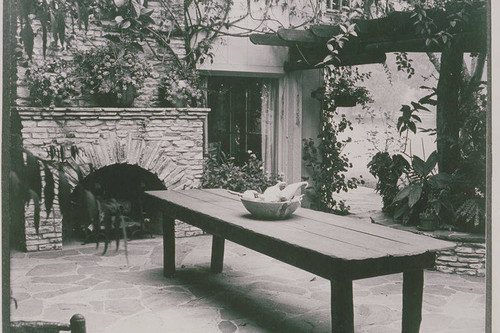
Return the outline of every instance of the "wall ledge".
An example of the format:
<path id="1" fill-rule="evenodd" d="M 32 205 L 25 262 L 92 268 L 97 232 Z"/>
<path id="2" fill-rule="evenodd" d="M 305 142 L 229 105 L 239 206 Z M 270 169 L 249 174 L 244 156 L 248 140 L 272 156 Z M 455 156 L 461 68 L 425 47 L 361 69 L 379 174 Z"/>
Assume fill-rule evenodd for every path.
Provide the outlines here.
<path id="1" fill-rule="evenodd" d="M 211 109 L 209 108 L 150 108 L 144 107 L 140 108 L 88 107 L 28 107 L 14 106 L 11 110 L 16 110 L 22 120 L 39 120 L 65 118 L 81 118 L 101 120 L 136 119 L 166 119 L 174 117 L 192 116 L 199 117 L 206 117 Z"/>

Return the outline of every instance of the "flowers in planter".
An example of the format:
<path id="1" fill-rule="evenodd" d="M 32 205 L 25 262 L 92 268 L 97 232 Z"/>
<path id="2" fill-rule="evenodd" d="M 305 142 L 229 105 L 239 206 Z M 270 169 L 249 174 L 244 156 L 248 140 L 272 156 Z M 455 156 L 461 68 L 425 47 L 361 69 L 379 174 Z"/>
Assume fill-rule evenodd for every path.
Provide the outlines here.
<path id="1" fill-rule="evenodd" d="M 26 81 L 32 102 L 36 106 L 61 106 L 65 104 L 70 97 L 77 95 L 76 86 L 76 81 L 72 74 L 72 67 L 70 62 L 59 59 L 51 59 L 38 64 L 34 64 L 26 73 Z"/>
<path id="2" fill-rule="evenodd" d="M 137 54 L 143 50 L 140 44 L 123 40 L 117 37 L 109 36 L 110 41 L 103 47 L 96 47 L 89 50 L 77 52 L 74 59 L 77 65 L 77 73 L 82 84 L 82 92 L 86 93 L 92 96 L 97 103 L 103 106 L 130 106 L 133 102 L 134 98 L 138 96 L 138 91 L 143 87 L 145 79 L 151 76 L 151 67 L 142 59 Z"/>
<path id="3" fill-rule="evenodd" d="M 193 69 L 185 67 L 176 67 L 172 66 L 167 69 L 165 75 L 162 79 L 159 88 L 159 100 L 162 105 L 168 107 L 200 107 L 203 103 L 204 97 L 204 93 L 202 89 L 200 89 L 201 82 L 198 73 Z"/>

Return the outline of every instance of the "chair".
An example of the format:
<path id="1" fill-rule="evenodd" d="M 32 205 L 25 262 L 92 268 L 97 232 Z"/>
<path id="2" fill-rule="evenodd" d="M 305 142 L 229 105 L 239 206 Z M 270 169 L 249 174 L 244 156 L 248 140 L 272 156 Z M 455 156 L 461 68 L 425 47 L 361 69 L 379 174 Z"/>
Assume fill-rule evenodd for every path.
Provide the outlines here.
<path id="1" fill-rule="evenodd" d="M 61 331 L 69 331 L 72 333 L 86 333 L 86 327 L 84 315 L 76 314 L 71 317 L 69 324 L 55 322 L 39 321 L 12 321 L 10 324 L 10 333 L 58 333 Z"/>

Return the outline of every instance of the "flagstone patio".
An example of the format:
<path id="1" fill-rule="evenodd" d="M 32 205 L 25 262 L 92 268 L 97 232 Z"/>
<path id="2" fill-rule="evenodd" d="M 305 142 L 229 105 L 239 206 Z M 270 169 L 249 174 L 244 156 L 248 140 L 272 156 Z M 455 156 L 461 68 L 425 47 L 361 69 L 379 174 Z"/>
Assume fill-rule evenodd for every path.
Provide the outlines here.
<path id="1" fill-rule="evenodd" d="M 82 245 L 78 243 L 66 245 L 62 251 L 31 253 L 11 252 L 11 282 L 12 296 L 17 302 L 17 310 L 12 303 L 11 320 L 44 320 L 68 322 L 73 313 L 82 313 L 86 319 L 88 332 L 285 332 L 330 332 L 330 283 L 326 280 L 233 243 L 227 241 L 223 273 L 216 275 L 209 272 L 211 236 L 203 236 L 178 239 L 176 250 L 178 272 L 174 278 L 165 278 L 162 274 L 162 236 L 151 239 L 135 240 L 128 243 L 129 265 L 124 254 L 123 243 L 117 252 L 112 247 L 106 255 L 102 255 L 102 246 L 97 250 L 93 244 Z M 485 278 L 426 271 L 421 332 L 438 333 L 484 333 L 485 321 Z M 354 281 L 355 332 L 384 333 L 400 332 L 401 322 L 402 274 Z M 369 190 L 357 192 L 370 207 L 359 203 L 352 205 L 353 211 L 361 217 L 378 210 L 373 200 L 366 200 Z"/>
<path id="2" fill-rule="evenodd" d="M 160 237 L 149 240 L 137 240 L 129 243 L 129 266 L 127 266 L 123 248 L 117 252 L 112 250 L 104 256 L 92 245 L 72 245 L 61 251 L 37 253 L 12 253 L 12 293 L 18 304 L 18 309 L 12 308 L 12 320 L 53 320 L 67 322 L 73 313 L 84 314 L 89 332 L 328 332 L 330 328 L 330 286 L 329 281 L 227 241 L 224 271 L 219 276 L 209 272 L 211 238 L 207 235 L 191 238 L 179 239 L 177 248 L 178 272 L 175 278 L 167 279 L 162 276 L 162 241 Z M 468 332 L 484 332 L 485 290 L 484 278 L 462 276 L 426 271 L 425 279 L 422 332 Z M 401 298 L 402 276 L 398 274 L 363 280 L 354 281 L 356 332 L 384 333 L 399 332 L 401 323 Z"/>

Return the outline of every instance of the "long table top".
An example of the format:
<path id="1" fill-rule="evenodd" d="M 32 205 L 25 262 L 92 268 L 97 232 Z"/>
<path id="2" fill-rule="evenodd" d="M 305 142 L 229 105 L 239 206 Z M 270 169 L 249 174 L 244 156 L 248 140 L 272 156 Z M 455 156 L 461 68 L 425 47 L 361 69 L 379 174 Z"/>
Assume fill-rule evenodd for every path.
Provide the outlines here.
<path id="1" fill-rule="evenodd" d="M 416 269 L 429 268 L 434 264 L 434 251 L 454 247 L 453 243 L 379 225 L 347 216 L 341 216 L 300 208 L 288 219 L 275 221 L 261 220 L 252 217 L 243 206 L 238 196 L 233 195 L 222 189 L 192 189 L 181 191 L 151 191 L 145 192 L 160 201 L 164 210 L 169 216 L 199 227 L 212 234 L 217 235 L 325 277 L 345 277 L 353 279 L 386 274 Z"/>

